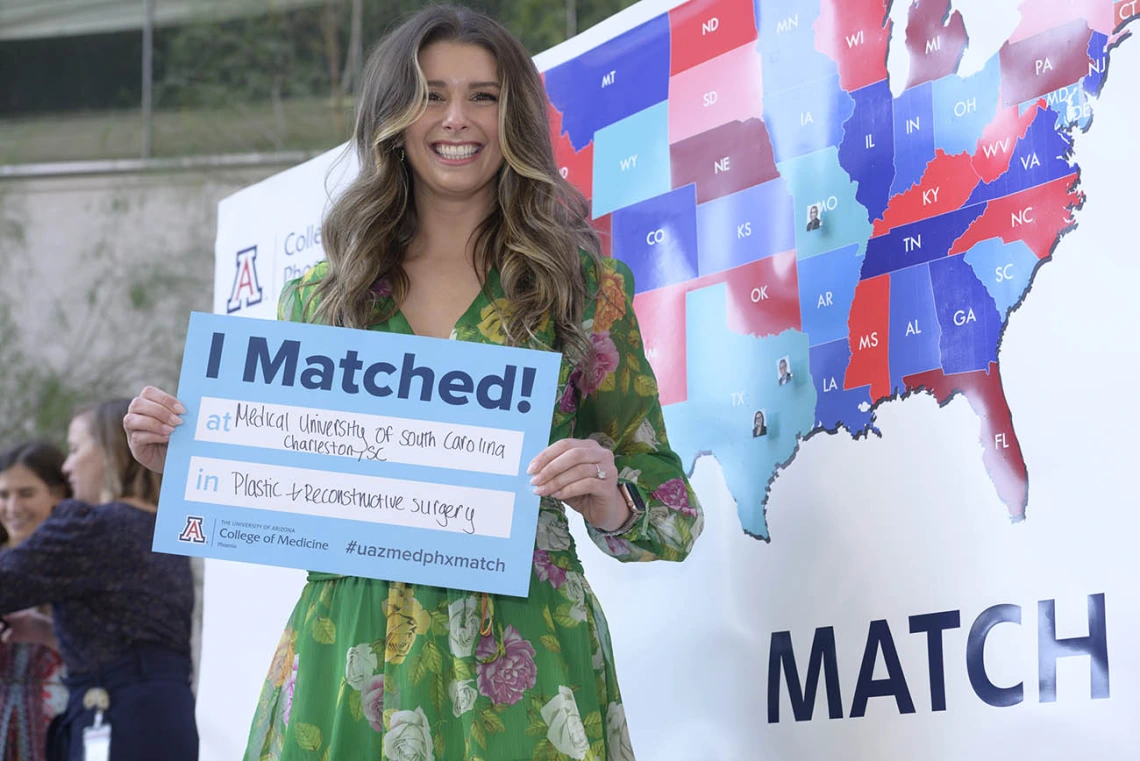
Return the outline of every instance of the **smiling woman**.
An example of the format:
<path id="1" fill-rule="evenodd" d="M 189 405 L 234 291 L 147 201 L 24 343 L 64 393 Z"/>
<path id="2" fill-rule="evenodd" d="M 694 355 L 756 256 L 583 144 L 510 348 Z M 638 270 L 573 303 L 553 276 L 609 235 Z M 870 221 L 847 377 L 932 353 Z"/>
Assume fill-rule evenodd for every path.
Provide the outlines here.
<path id="1" fill-rule="evenodd" d="M 502 162 L 498 125 L 501 87 L 497 75 L 497 63 L 490 52 L 479 46 L 449 42 L 438 42 L 424 48 L 419 58 L 429 88 L 426 108 L 423 115 L 405 132 L 406 159 L 424 187 L 418 189 L 421 194 L 432 193 L 442 195 L 494 192 L 493 180 Z M 463 75 L 445 80 L 449 72 Z"/>
<path id="2" fill-rule="evenodd" d="M 381 44 L 365 67 L 353 143 L 362 171 L 328 212 L 321 235 L 330 265 L 313 293 L 314 319 L 331 324 L 362 328 L 400 312 L 417 334 L 447 337 L 477 293 L 485 292 L 494 269 L 512 309 L 494 312 L 505 335 L 514 343 L 535 339 L 543 322 L 552 321 L 556 337 L 575 361 L 590 352 L 590 340 L 581 324 L 587 294 L 577 251 L 598 252 L 598 242 L 588 222 L 587 201 L 559 176 L 548 137 L 545 90 L 527 51 L 505 28 L 487 17 L 464 10 L 456 12 L 436 8 L 414 16 Z M 460 268 L 440 267 L 434 252 L 442 245 L 458 249 L 469 262 Z M 421 310 L 421 290 L 440 297 L 447 309 Z M 392 298 L 378 302 L 372 288 L 380 282 Z"/>
<path id="3" fill-rule="evenodd" d="M 522 45 L 492 18 L 464 9 L 431 7 L 414 15 L 378 47 L 365 70 L 353 143 L 362 169 L 329 210 L 321 233 L 328 260 L 286 286 L 280 301 L 280 318 L 562 353 L 549 445 L 526 468 L 540 503 L 528 598 L 520 598 L 312 572 L 272 660 L 249 736 L 248 759 L 373 758 L 395 761 L 528 761 L 535 759 L 633 761 L 606 619 L 586 580 L 568 529 L 567 506 L 582 515 L 594 544 L 618 561 L 683 560 L 702 530 L 704 517 L 665 432 L 655 377 L 645 355 L 633 304 L 633 276 L 623 263 L 600 258 L 586 200 L 561 177 L 553 160 L 542 80 Z M 135 399 L 125 422 L 136 458 L 155 470 L 163 469 L 169 435 L 185 408 L 170 395 L 149 387 Z M 474 516 L 459 499 L 443 504 L 411 500 L 404 505 L 435 520 L 475 531 Z M 515 386 L 503 371 L 502 388 Z"/>
<path id="4" fill-rule="evenodd" d="M 0 729 L 0 749 L 0 761 L 42 761 L 46 747 L 46 733 L 50 720 L 61 711 L 66 700 L 66 690 L 62 684 L 63 662 L 57 652 L 45 642 L 0 642 Z M 63 456 L 53 445 L 32 441 L 0 453 L 0 550 L 16 546 L 26 540 L 70 492 L 62 472 Z M 44 611 L 30 610 L 18 615 L 24 619 L 50 623 L 50 616 Z"/>
<path id="5" fill-rule="evenodd" d="M 71 494 L 62 470 L 64 457 L 54 446 L 40 442 L 30 442 L 0 453 L 0 548 L 17 545 L 25 539 L 44 521 L 59 502 Z"/>

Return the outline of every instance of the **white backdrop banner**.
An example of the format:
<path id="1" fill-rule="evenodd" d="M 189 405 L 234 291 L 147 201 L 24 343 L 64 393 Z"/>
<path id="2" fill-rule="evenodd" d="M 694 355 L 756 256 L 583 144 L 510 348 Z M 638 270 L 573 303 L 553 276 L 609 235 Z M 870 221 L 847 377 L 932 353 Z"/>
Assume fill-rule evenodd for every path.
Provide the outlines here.
<path id="1" fill-rule="evenodd" d="M 1140 51 L 1124 27 L 1140 10 L 1136 2 L 977 0 L 906 2 L 819 0 L 646 0 L 537 58 L 551 101 L 552 136 L 562 173 L 590 199 L 607 251 L 629 263 L 637 279 L 636 306 L 659 382 L 672 444 L 687 462 L 708 516 L 705 533 L 685 564 L 618 565 L 575 530 L 586 573 L 608 614 L 635 752 L 652 761 L 787 759 L 1136 758 L 1140 745 L 1139 554 L 1140 506 L 1135 479 L 1139 304 L 1133 294 L 1140 270 L 1132 237 Z M 216 253 L 215 312 L 272 318 L 282 284 L 322 258 L 320 224 L 330 196 L 356 168 L 340 148 L 223 200 Z M 304 575 L 279 569 L 208 561 L 199 714 L 204 760 L 240 758 L 261 683 Z"/>

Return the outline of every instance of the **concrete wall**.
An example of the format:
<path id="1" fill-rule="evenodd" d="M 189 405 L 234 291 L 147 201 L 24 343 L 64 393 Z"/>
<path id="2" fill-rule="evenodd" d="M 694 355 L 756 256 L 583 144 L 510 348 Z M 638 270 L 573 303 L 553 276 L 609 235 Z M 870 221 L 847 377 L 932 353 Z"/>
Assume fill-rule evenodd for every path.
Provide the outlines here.
<path id="1" fill-rule="evenodd" d="M 2 327 L 12 346 L 0 358 L 0 398 L 24 400 L 25 404 L 0 403 L 0 429 L 15 437 L 34 431 L 46 397 L 39 395 L 48 377 L 67 385 L 71 392 L 51 395 L 49 400 L 63 404 L 71 393 L 102 398 L 114 395 L 132 396 L 147 382 L 175 391 L 189 311 L 211 311 L 217 205 L 222 198 L 289 166 L 283 162 L 253 167 L 192 169 L 155 172 L 112 172 L 38 176 L 0 179 L 0 307 L 8 307 L 10 317 Z M 197 595 L 194 632 L 195 661 L 200 651 L 202 565 L 194 560 Z M 39 372 L 34 381 L 21 380 L 20 369 Z"/>
<path id="2" fill-rule="evenodd" d="M 0 237 L 0 262 L 6 275 L 0 283 L 0 294 L 10 306 L 25 352 L 58 368 L 82 360 L 104 363 L 110 358 L 127 361 L 117 379 L 128 382 L 127 391 L 140 381 L 175 377 L 189 309 L 210 310 L 217 203 L 220 199 L 285 167 L 276 165 L 250 168 L 30 177 L 0 180 L 0 219 L 5 219 L 8 233 Z"/>

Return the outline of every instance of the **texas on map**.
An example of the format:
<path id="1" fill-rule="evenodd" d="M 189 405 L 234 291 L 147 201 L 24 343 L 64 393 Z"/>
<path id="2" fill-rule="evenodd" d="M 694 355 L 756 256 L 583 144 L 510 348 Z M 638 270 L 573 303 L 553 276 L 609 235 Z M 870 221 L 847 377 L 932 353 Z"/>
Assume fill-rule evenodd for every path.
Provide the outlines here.
<path id="1" fill-rule="evenodd" d="M 591 201 L 593 220 L 607 253 L 628 262 L 636 279 L 635 307 L 658 382 L 672 444 L 689 467 L 704 453 L 717 457 L 747 534 L 768 540 L 765 512 L 771 483 L 794 459 L 801 443 L 818 433 L 881 434 L 875 424 L 878 405 L 923 392 L 944 404 L 961 394 L 979 417 L 984 464 L 1012 520 L 1023 519 L 1028 502 L 1028 473 L 1001 380 L 1000 348 L 1004 329 L 1083 203 L 1078 166 L 1069 163 L 1075 134 L 1091 129 L 1091 100 L 1104 85 L 1111 50 L 1130 35 L 1123 27 L 1140 13 L 1137 3 L 1088 0 L 1022 3 L 1020 24 L 993 57 L 973 75 L 958 75 L 969 37 L 962 16 L 945 0 L 910 1 L 904 39 L 909 65 L 905 86 L 892 88 L 886 63 L 892 30 L 887 0 L 692 0 L 544 73 L 553 142 L 561 173 Z"/>

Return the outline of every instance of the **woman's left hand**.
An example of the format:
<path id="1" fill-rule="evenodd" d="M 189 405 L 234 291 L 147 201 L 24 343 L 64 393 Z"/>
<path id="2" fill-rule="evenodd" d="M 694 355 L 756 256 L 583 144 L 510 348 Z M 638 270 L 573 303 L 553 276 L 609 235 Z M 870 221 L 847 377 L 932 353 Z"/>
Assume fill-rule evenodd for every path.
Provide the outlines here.
<path id="1" fill-rule="evenodd" d="M 531 482 L 535 487 L 535 493 L 542 497 L 551 497 L 564 502 L 583 515 L 586 521 L 596 528 L 605 531 L 617 529 L 630 517 L 629 509 L 618 489 L 617 477 L 618 473 L 612 452 L 591 439 L 568 439 L 560 440 L 547 448 L 532 461 L 527 472 L 533 475 Z"/>

